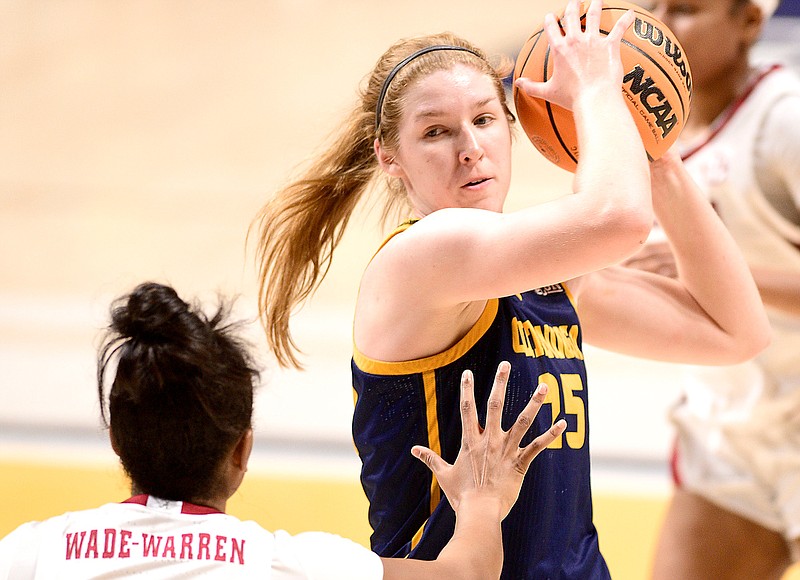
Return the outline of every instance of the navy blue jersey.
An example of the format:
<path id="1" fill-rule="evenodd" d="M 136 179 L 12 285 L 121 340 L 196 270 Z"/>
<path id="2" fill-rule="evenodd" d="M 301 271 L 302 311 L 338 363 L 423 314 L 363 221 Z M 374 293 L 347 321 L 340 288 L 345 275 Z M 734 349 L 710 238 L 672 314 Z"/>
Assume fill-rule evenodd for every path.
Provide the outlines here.
<path id="1" fill-rule="evenodd" d="M 361 481 L 368 498 L 372 549 L 385 558 L 403 556 L 429 560 L 435 558 L 453 534 L 455 515 L 430 471 L 409 452 L 416 443 L 432 448 L 452 464 L 460 447 L 460 377 L 465 368 L 474 372 L 476 403 L 481 424 L 485 421 L 486 404 L 498 364 L 505 359 L 511 363 L 502 428 L 508 429 L 541 382 L 549 384 L 548 398 L 523 442 L 524 446 L 559 418 L 567 420 L 566 431 L 534 460 L 524 480 L 519 499 L 503 523 L 504 563 L 502 578 L 572 578 L 583 579 L 610 578 L 607 567 L 600 553 L 591 504 L 587 386 L 578 318 L 567 287 L 561 284 L 488 301 L 481 317 L 463 339 L 442 354 L 407 362 L 381 362 L 354 352 L 352 369 L 356 400 L 353 422 L 353 437 L 362 462 Z"/>

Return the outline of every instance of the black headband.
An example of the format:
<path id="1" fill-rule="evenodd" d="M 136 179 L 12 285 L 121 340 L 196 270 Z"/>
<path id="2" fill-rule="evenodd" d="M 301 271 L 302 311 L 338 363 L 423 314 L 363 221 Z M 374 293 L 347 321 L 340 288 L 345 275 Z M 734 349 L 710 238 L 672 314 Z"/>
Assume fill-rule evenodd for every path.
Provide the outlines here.
<path id="1" fill-rule="evenodd" d="M 376 111 L 375 130 L 378 131 L 380 125 L 381 115 L 384 100 L 389 87 L 393 79 L 401 69 L 411 61 L 418 57 L 430 52 L 443 50 L 466 51 L 482 59 L 481 55 L 474 50 L 466 47 L 451 45 L 432 45 L 419 50 L 406 57 L 396 65 L 390 72 L 383 83 L 377 104 Z"/>

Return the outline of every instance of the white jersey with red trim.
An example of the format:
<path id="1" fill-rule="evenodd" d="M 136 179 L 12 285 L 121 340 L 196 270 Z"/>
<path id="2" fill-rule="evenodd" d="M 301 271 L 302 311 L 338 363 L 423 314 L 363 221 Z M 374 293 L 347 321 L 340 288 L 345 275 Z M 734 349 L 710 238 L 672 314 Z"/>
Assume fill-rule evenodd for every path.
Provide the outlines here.
<path id="1" fill-rule="evenodd" d="M 688 367 L 685 376 L 685 397 L 672 412 L 679 433 L 675 472 L 681 484 L 732 511 L 792 537 L 800 536 L 800 434 L 796 421 L 800 415 L 800 319 L 771 309 L 768 314 L 774 331 L 771 345 L 753 361 L 727 367 Z M 800 80 L 793 71 L 777 66 L 762 70 L 746 92 L 717 119 L 708 137 L 684 151 L 685 166 L 707 195 L 750 264 L 800 273 Z"/>
<path id="2" fill-rule="evenodd" d="M 383 577 L 383 568 L 379 557 L 361 545 L 336 535 L 319 532 L 308 532 L 292 536 L 282 531 L 271 533 L 253 521 L 243 521 L 215 510 L 182 502 L 168 501 L 148 496 L 136 496 L 124 503 L 104 505 L 90 510 L 71 512 L 43 521 L 24 524 L 0 541 L 0 579 L 82 579 L 136 576 L 148 578 L 263 578 L 276 580 L 323 579 L 352 579 L 375 580 Z"/>

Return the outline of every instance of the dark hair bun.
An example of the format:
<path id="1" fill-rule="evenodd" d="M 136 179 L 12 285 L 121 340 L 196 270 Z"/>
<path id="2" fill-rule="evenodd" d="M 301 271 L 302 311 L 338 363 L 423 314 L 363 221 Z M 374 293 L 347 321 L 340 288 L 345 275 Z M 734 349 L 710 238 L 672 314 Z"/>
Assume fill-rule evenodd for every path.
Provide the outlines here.
<path id="1" fill-rule="evenodd" d="M 220 463 L 251 424 L 254 382 L 258 374 L 246 346 L 232 332 L 236 325 L 224 323 L 230 310 L 222 298 L 215 316 L 209 318 L 198 303 L 186 303 L 171 287 L 146 281 L 114 302 L 111 311 L 111 322 L 98 355 L 97 384 L 103 422 L 111 427 L 115 448 L 126 471 L 141 492 L 167 499 L 189 501 L 193 498 L 211 497 L 218 484 Z M 106 376 L 113 377 L 106 401 Z"/>
<path id="2" fill-rule="evenodd" d="M 145 343 L 154 344 L 169 342 L 183 343 L 185 335 L 199 322 L 187 303 L 183 301 L 171 287 L 151 282 L 139 284 L 121 303 L 116 304 L 112 310 L 111 329 L 121 336 Z"/>

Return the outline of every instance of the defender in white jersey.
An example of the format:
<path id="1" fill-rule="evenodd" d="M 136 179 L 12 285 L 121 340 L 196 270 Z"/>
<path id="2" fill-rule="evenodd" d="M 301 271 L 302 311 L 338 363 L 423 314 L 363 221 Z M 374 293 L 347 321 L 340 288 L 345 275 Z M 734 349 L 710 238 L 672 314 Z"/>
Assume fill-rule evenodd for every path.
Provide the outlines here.
<path id="1" fill-rule="evenodd" d="M 111 443 L 131 481 L 134 496 L 126 501 L 24 524 L 0 541 L 0 579 L 81 579 L 138 576 L 150 578 L 270 578 L 276 580 L 325 579 L 346 580 L 480 578 L 499 577 L 502 564 L 501 522 L 517 498 L 525 473 L 534 457 L 563 433 L 566 423 L 562 420 L 524 447 L 519 445 L 547 396 L 547 386 L 541 385 L 507 432 L 502 430 L 500 420 L 511 365 L 500 363 L 490 397 L 496 404 L 487 414 L 484 428 L 478 423 L 471 372 L 462 375 L 462 448 L 453 466 L 429 449 L 417 446 L 410 451 L 431 469 L 456 511 L 456 533 L 435 561 L 381 558 L 357 543 L 328 533 L 310 532 L 292 536 L 282 531 L 271 533 L 252 521 L 243 521 L 224 513 L 226 502 L 242 483 L 253 443 L 252 418 L 254 381 L 258 374 L 244 345 L 224 326 L 225 312 L 222 308 L 211 319 L 179 298 L 171 287 L 145 282 L 112 307 L 112 322 L 98 360 L 98 389 L 103 419 L 109 427 Z M 114 378 L 106 396 L 106 377 Z"/>
<path id="2" fill-rule="evenodd" d="M 672 468 L 677 487 L 667 515 L 655 562 L 655 578 L 743 578 L 780 578 L 793 559 L 800 557 L 800 80 L 795 72 L 779 65 L 756 64 L 749 61 L 749 51 L 778 2 L 774 0 L 657 0 L 650 9 L 672 29 L 683 46 L 693 71 L 693 109 L 679 143 L 686 168 L 707 195 L 746 257 L 767 309 L 773 331 L 772 344 L 754 360 L 729 367 L 687 367 L 685 374 L 685 394 L 670 413 L 678 432 Z M 675 275 L 666 244 L 653 244 L 630 264 Z"/>
<path id="3" fill-rule="evenodd" d="M 270 578 L 279 579 L 325 578 L 373 580 L 384 577 L 380 558 L 359 544 L 332 534 L 309 532 L 293 536 L 281 531 L 271 533 L 253 521 L 243 521 L 207 507 L 141 495 L 118 504 L 108 504 L 89 510 L 68 513 L 40 522 L 32 522 L 21 526 L 0 542 L 0 578 L 20 579 L 35 578 L 85 579 L 114 576 L 138 575 L 148 578 Z"/>

